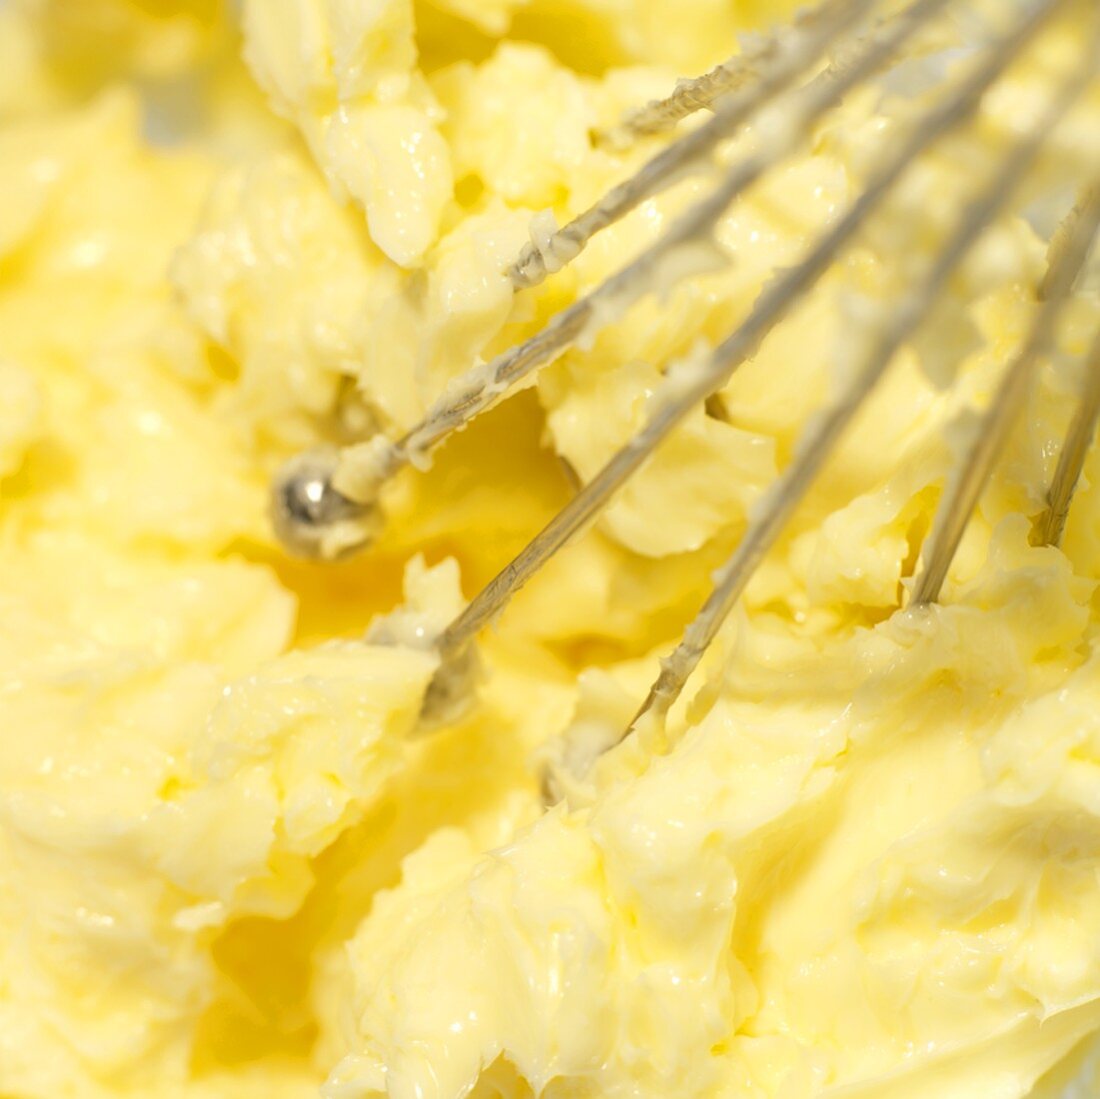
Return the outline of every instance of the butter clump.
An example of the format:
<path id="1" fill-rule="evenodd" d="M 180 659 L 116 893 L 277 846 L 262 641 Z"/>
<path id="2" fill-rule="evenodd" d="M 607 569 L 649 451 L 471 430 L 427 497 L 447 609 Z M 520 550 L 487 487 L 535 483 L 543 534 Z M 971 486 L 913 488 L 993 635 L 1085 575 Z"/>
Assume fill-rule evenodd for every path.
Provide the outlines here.
<path id="1" fill-rule="evenodd" d="M 380 493 L 385 525 L 364 555 L 325 566 L 288 557 L 264 513 L 272 476 L 301 450 L 344 447 L 343 486 L 369 488 L 378 455 L 448 392 L 623 266 L 711 188 L 723 167 L 769 139 L 750 125 L 536 288 L 515 293 L 507 267 L 646 161 L 657 143 L 610 149 L 597 138 L 627 112 L 731 54 L 739 35 L 790 6 L 714 0 L 88 0 L 21 0 L 0 8 L 0 1091 L 17 1099 L 597 1097 L 1058 1099 L 1095 1092 L 1100 1011 L 1098 854 L 1100 451 L 1090 453 L 1061 549 L 1030 544 L 1100 316 L 1094 280 L 1084 278 L 951 568 L 941 607 L 903 606 L 944 483 L 1035 313 L 1051 184 L 1096 173 L 1099 99 L 1092 90 L 1044 149 L 1025 218 L 1005 215 L 961 267 L 928 327 L 906 346 L 746 592 L 664 727 L 620 739 L 658 666 L 889 306 L 923 273 L 990 159 L 1034 113 L 1080 36 L 1079 16 L 1054 26 L 983 102 L 974 133 L 949 137 L 915 168 L 858 240 L 706 405 L 693 411 L 590 529 L 566 546 L 476 643 L 474 695 L 430 731 L 423 710 L 443 669 L 432 642 L 469 600 L 664 403 L 864 186 L 873 153 L 928 107 L 919 75 L 949 54 L 860 91 L 718 220 L 687 281 L 662 280 L 602 313 L 572 349 Z M 562 801 L 543 806 L 547 763 Z"/>

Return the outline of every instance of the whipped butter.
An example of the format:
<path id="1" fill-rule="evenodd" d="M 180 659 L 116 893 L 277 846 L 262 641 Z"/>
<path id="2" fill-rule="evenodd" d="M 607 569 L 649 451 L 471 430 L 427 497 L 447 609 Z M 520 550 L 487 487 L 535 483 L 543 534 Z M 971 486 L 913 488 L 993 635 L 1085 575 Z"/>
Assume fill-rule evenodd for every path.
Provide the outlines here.
<path id="1" fill-rule="evenodd" d="M 719 341 L 859 192 L 876 154 L 943 90 L 943 49 L 980 44 L 1017 5 L 999 5 L 917 42 L 907 71 L 859 92 L 719 220 L 705 270 L 632 305 L 383 491 L 386 526 L 365 554 L 334 564 L 301 563 L 278 546 L 265 512 L 271 476 L 294 453 L 408 431 L 455 378 L 528 336 L 659 236 L 728 161 L 769 141 L 751 126 L 658 199 L 649 199 L 539 287 L 514 293 L 507 267 L 654 154 L 658 140 L 612 149 L 597 134 L 737 49 L 737 35 L 790 16 L 791 5 L 714 0 L 14 0 L 0 7 L 0 1097 L 340 1099 L 657 1099 L 1044 1099 L 1095 1094 L 1100 1007 L 1100 458 L 1090 454 L 1061 548 L 1033 547 L 1030 535 L 1080 388 L 1080 360 L 1100 321 L 1094 277 L 1084 279 L 950 572 L 941 607 L 900 609 L 943 485 L 1035 311 L 1032 290 L 1045 271 L 1044 225 L 1100 165 L 1100 97 L 1094 88 L 1049 140 L 1022 216 L 1000 218 L 959 271 L 930 325 L 905 348 L 758 574 L 667 723 L 600 753 L 631 718 L 658 666 L 876 322 L 927 264 L 994 154 L 1029 123 L 1076 51 L 1085 9 L 1072 8 L 984 100 L 973 130 L 947 138 L 914 169 L 865 232 L 716 396 L 684 421 L 590 530 L 554 558 L 481 641 L 477 703 L 459 720 L 426 736 L 417 719 L 438 661 L 427 643 L 686 378 L 703 345 Z M 573 776 L 549 811 L 539 789 L 547 760 Z"/>

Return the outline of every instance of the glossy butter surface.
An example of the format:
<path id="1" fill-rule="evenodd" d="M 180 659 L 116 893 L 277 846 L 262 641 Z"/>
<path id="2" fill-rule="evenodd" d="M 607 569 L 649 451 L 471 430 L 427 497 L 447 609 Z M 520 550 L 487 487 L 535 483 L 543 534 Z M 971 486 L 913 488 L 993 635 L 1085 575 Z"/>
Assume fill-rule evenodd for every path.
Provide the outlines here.
<path id="1" fill-rule="evenodd" d="M 573 267 L 518 297 L 502 273 L 547 208 L 562 222 L 642 163 L 657 144 L 612 153 L 592 135 L 733 50 L 738 32 L 790 15 L 785 4 L 693 0 L 211 0 L 18 0 L 0 8 L 0 1097 L 193 1097 L 734 1099 L 1017 1099 L 1092 1094 L 1100 1016 L 1100 500 L 1092 455 L 1060 551 L 1029 544 L 1080 380 L 1076 364 L 1100 320 L 1095 278 L 1085 279 L 935 609 L 898 611 L 945 478 L 1031 318 L 1046 246 L 1028 221 L 1004 217 L 962 268 L 927 332 L 905 349 L 736 610 L 666 730 L 621 744 L 544 814 L 538 767 L 623 725 L 810 421 L 854 365 L 881 307 L 900 300 L 997 151 L 1033 120 L 1081 27 L 1057 27 L 983 104 L 975 135 L 948 138 L 713 402 L 689 416 L 602 517 L 522 592 L 481 646 L 486 671 L 477 707 L 460 724 L 424 738 L 413 727 L 436 660 L 422 644 L 637 430 L 664 394 L 666 364 L 725 334 L 861 188 L 876 150 L 925 108 L 945 33 L 903 81 L 859 94 L 717 225 L 722 266 L 637 307 L 566 355 L 386 493 L 387 531 L 366 556 L 331 566 L 292 561 L 274 543 L 265 514 L 268 479 L 299 448 L 409 428 L 452 377 L 528 334 L 623 263 L 714 181 L 701 169 L 600 236 Z M 1030 199 L 1100 167 L 1096 95 L 1053 135 Z M 752 130 L 720 153 L 724 161 L 768 138 Z"/>

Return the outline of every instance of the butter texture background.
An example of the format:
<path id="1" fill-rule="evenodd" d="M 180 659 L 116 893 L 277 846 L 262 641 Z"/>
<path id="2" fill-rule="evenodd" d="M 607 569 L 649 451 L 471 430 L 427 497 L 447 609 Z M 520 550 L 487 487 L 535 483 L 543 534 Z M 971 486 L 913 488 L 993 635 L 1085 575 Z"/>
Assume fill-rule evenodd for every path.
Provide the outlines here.
<path id="1" fill-rule="evenodd" d="M 1100 570 L 1097 457 L 1090 457 L 1061 551 L 1029 543 L 1080 382 L 1078 361 L 1100 319 L 1096 292 L 1082 288 L 953 566 L 942 606 L 923 614 L 896 610 L 966 427 L 1026 331 L 1046 246 L 1024 218 L 1005 216 L 964 264 L 930 328 L 905 349 L 749 589 L 662 736 L 638 736 L 613 750 L 548 813 L 539 803 L 539 763 L 626 721 L 723 560 L 867 337 L 866 322 L 922 269 L 995 152 L 1036 115 L 1080 28 L 1058 25 L 983 103 L 974 134 L 950 138 L 916 168 L 852 249 L 708 406 L 691 415 L 590 530 L 525 589 L 480 646 L 487 671 L 474 712 L 429 738 L 413 732 L 435 659 L 427 650 L 363 640 L 377 616 L 438 630 L 641 424 L 662 397 L 667 364 L 724 335 L 860 189 L 875 149 L 927 106 L 885 83 L 860 93 L 718 223 L 721 267 L 633 307 L 388 489 L 386 532 L 365 556 L 328 566 L 294 561 L 276 545 L 264 514 L 271 475 L 297 449 L 409 428 L 453 377 L 525 336 L 623 263 L 714 181 L 701 170 L 597 238 L 574 266 L 518 297 L 502 274 L 545 209 L 564 223 L 658 148 L 609 151 L 592 134 L 736 49 L 738 34 L 790 15 L 789 5 L 705 0 L 125 0 L 15 0 L 0 8 L 0 1097 L 510 1097 L 1005 1097 L 1088 1095 L 1100 1007 L 1100 680 L 1095 589 Z M 1095 93 L 1052 135 L 1030 197 L 1100 166 Z M 763 139 L 750 129 L 719 153 L 724 162 Z"/>

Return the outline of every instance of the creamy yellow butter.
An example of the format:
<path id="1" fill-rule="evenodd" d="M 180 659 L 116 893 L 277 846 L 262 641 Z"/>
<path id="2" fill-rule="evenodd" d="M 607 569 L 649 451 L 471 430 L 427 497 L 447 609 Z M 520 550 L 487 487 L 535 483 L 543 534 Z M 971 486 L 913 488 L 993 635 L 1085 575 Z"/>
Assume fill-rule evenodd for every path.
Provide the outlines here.
<path id="1" fill-rule="evenodd" d="M 1044 240 L 1023 217 L 1003 217 L 961 268 L 928 328 L 906 348 L 749 589 L 670 721 L 577 768 L 626 721 L 814 415 L 838 390 L 880 309 L 906 292 L 997 151 L 1034 119 L 1083 30 L 1080 12 L 1047 34 L 983 103 L 974 134 L 950 137 L 911 173 L 880 216 L 714 400 L 688 417 L 588 533 L 561 552 L 484 637 L 478 704 L 458 723 L 427 736 L 415 726 L 437 660 L 425 643 L 643 423 L 675 380 L 665 368 L 723 336 L 862 187 L 875 151 L 926 108 L 936 55 L 898 82 L 859 93 L 717 224 L 719 265 L 612 320 L 385 492 L 386 530 L 367 554 L 332 566 L 294 561 L 275 543 L 265 512 L 270 477 L 297 450 L 410 428 L 454 377 L 526 336 L 658 235 L 715 177 L 704 167 L 630 215 L 540 289 L 515 295 L 503 271 L 531 236 L 583 209 L 660 147 L 609 150 L 593 134 L 736 49 L 736 34 L 789 15 L 789 5 L 709 0 L 164 0 L 16 0 L 0 7 L 0 1097 L 176 1097 L 814 1099 L 1052 1099 L 1095 1094 L 1100 1023 L 1100 669 L 1095 592 L 1100 573 L 1098 458 L 1090 456 L 1061 550 L 1029 544 L 1080 383 L 1078 363 L 1100 321 L 1095 285 L 1085 279 L 950 574 L 942 608 L 898 610 L 945 479 L 1036 309 L 1030 290 L 1044 272 Z M 1096 89 L 1049 140 L 1029 200 L 1100 168 Z M 538 785 L 545 762 L 574 767 L 564 802 L 545 812 Z M 1008 8 L 986 4 L 983 18 L 927 38 L 931 50 L 980 34 Z M 752 129 L 719 153 L 721 163 L 768 139 Z"/>

